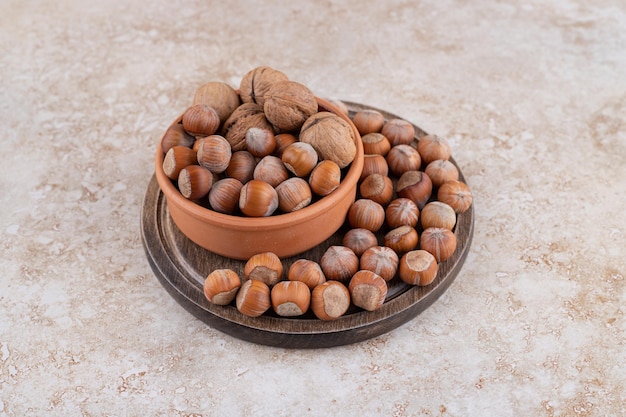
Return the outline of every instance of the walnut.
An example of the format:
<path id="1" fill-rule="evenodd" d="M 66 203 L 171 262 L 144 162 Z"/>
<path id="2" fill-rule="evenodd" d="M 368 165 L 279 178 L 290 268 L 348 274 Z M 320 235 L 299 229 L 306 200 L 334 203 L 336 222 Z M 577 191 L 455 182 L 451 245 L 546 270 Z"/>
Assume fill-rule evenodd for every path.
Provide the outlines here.
<path id="1" fill-rule="evenodd" d="M 238 93 L 229 85 L 223 82 L 208 82 L 197 89 L 194 96 L 192 105 L 203 104 L 213 108 L 217 113 L 220 119 L 220 123 L 224 123 L 225 121 L 231 114 L 241 103 Z"/>
<path id="2" fill-rule="evenodd" d="M 262 107 L 253 103 L 244 103 L 235 109 L 230 116 L 224 123 L 222 131 L 224 136 L 231 146 L 233 152 L 246 149 L 246 141 L 245 136 L 248 129 L 255 127 L 268 130 L 273 131 L 273 127 L 265 117 Z"/>
<path id="3" fill-rule="evenodd" d="M 245 74 L 240 83 L 240 94 L 242 102 L 245 103 L 251 102 L 263 106 L 265 101 L 265 95 L 272 84 L 281 81 L 285 81 L 289 79 L 284 73 L 267 66 L 261 66 L 252 70 Z"/>
<path id="4" fill-rule="evenodd" d="M 316 98 L 309 88 L 301 84 L 294 81 L 280 81 L 272 85 L 267 92 L 263 109 L 268 121 L 274 125 L 277 129 L 285 131 L 297 131 L 309 117 L 318 111 L 318 106 Z"/>
<path id="5" fill-rule="evenodd" d="M 300 136 L 300 141 L 310 144 L 318 153 L 320 160 L 330 160 L 336 163 L 340 168 L 344 168 L 352 162 L 356 155 L 356 149 L 354 133 L 350 125 L 342 118 L 332 113 L 323 111 L 315 114 L 306 120 L 301 129 Z"/>

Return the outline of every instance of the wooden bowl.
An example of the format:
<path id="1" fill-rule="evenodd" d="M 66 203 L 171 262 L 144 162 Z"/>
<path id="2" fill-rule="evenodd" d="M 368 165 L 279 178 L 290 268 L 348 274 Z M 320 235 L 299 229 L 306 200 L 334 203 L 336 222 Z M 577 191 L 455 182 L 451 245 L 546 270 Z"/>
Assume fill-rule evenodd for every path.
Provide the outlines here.
<path id="1" fill-rule="evenodd" d="M 356 196 L 357 185 L 363 166 L 363 148 L 359 132 L 349 118 L 328 101 L 318 98 L 318 110 L 329 111 L 336 114 L 349 123 L 353 130 L 357 149 L 356 157 L 344 173 L 340 186 L 329 195 L 296 212 L 259 218 L 222 214 L 200 205 L 185 198 L 163 171 L 164 153 L 157 147 L 155 162 L 155 175 L 160 188 L 165 196 L 171 217 L 182 233 L 199 246 L 216 254 L 230 258 L 244 260 L 255 254 L 265 252 L 273 252 L 282 258 L 302 253 L 326 240 L 338 230 L 344 222 L 347 213 Z M 182 115 L 173 122 L 180 123 Z"/>

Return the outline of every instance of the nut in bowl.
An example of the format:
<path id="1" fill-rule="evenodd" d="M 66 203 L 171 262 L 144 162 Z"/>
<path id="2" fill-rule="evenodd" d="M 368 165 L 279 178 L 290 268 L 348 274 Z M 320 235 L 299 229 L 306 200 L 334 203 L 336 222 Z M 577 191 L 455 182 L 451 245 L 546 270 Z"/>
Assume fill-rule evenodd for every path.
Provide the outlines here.
<path id="1" fill-rule="evenodd" d="M 346 215 L 356 196 L 358 182 L 363 166 L 363 149 L 360 134 L 348 116 L 326 100 L 315 97 L 317 104 L 317 110 L 313 115 L 332 114 L 349 132 L 354 149 L 354 153 L 347 165 L 342 158 L 343 167 L 339 186 L 327 195 L 315 197 L 309 205 L 292 212 L 283 212 L 272 203 L 268 203 L 270 210 L 252 212 L 264 214 L 258 217 L 247 216 L 243 213 L 226 214 L 212 209 L 207 201 L 194 201 L 185 197 L 180 191 L 175 180 L 164 172 L 163 165 L 166 154 L 161 146 L 157 146 L 155 158 L 155 171 L 157 182 L 166 199 L 169 213 L 173 221 L 183 234 L 196 244 L 213 253 L 233 259 L 244 260 L 259 252 L 273 252 L 282 258 L 296 255 L 318 245 L 334 234 L 344 223 Z M 182 114 L 173 122 L 168 131 L 182 123 Z M 226 174 L 213 172 L 214 184 Z M 276 135 L 286 132 L 280 128 L 275 128 Z M 245 103 L 249 107 L 257 104 Z M 292 178 L 296 178 L 295 174 L 291 173 Z"/>
<path id="2" fill-rule="evenodd" d="M 430 206 L 430 201 L 423 207 L 424 217 L 415 202 L 394 196 L 385 211 L 386 223 L 375 233 L 365 229 L 353 229 L 347 220 L 341 228 L 321 244 L 295 256 L 282 259 L 283 272 L 281 280 L 302 280 L 311 290 L 309 311 L 302 315 L 287 317 L 273 310 L 271 288 L 236 288 L 249 280 L 245 266 L 249 263 L 201 250 L 176 227 L 170 214 L 170 208 L 155 177 L 151 181 L 145 197 L 142 215 L 142 236 L 147 255 L 157 277 L 174 298 L 188 311 L 211 326 L 232 336 L 252 342 L 284 348 L 317 348 L 344 345 L 369 339 L 391 330 L 411 319 L 432 304 L 454 280 L 461 269 L 469 249 L 473 233 L 473 205 L 463 211 L 471 195 L 454 183 L 456 188 L 441 194 L 450 196 L 451 202 L 460 201 L 458 214 L 451 206 L 442 211 Z M 456 238 L 456 249 L 451 257 L 439 263 L 420 243 L 410 251 L 402 254 L 408 247 L 391 248 L 384 246 L 383 237 L 392 229 L 408 230 L 408 225 L 420 233 L 429 226 L 451 228 Z M 343 245 L 355 254 L 345 257 L 350 261 L 348 276 L 371 276 L 365 286 L 354 284 L 351 292 L 347 277 L 345 284 L 333 279 L 333 257 L 328 265 L 322 259 L 330 245 Z M 315 180 L 315 171 L 339 174 L 340 166 L 328 160 L 319 164 L 311 173 L 314 180 L 309 182 L 312 190 L 335 190 L 335 181 Z M 227 188 L 238 194 L 243 181 L 249 181 L 253 156 L 247 152 L 243 158 L 242 181 L 230 177 Z M 299 139 L 288 133 L 277 133 L 274 155 L 280 156 L 286 147 Z M 191 147 L 189 139 L 176 128 L 169 127 L 168 144 L 184 142 Z M 370 106 L 344 101 L 349 117 Z M 224 305 L 235 292 L 250 296 L 250 290 L 258 296 Z M 226 217 L 255 221 L 281 217 L 280 208 L 269 218 L 247 218 L 237 214 Z M 255 258 L 247 261 L 273 271 L 272 262 Z M 415 131 L 412 146 L 426 133 L 411 123 Z M 289 314 L 300 297 L 285 301 Z M 213 187 L 223 191 L 220 183 L 227 180 L 213 177 Z M 398 116 L 381 110 L 385 120 L 395 120 Z M 384 290 L 381 279 L 387 283 L 387 291 L 383 304 L 379 305 Z M 434 183 L 430 200 L 440 199 Z M 347 170 L 342 169 L 338 183 L 345 181 Z M 374 272 L 381 280 L 371 274 L 359 273 L 359 269 Z M 378 150 L 383 162 L 388 151 Z M 464 182 L 463 174 L 459 169 L 457 181 Z M 405 144 L 401 136 L 394 145 Z M 358 199 L 363 198 L 358 187 L 356 193 Z M 222 269 L 232 269 L 236 274 L 228 273 Z M 196 184 L 189 175 L 190 187 Z M 317 198 L 318 203 L 323 200 L 320 193 Z M 451 157 L 449 162 L 458 167 Z M 202 295 L 203 281 L 206 294 Z M 323 263 L 329 275 L 324 274 Z M 274 304 L 285 303 L 275 299 Z M 410 238 L 413 234 L 400 234 Z M 169 181 L 175 190 L 174 180 Z M 366 299 L 373 303 L 361 303 Z"/>

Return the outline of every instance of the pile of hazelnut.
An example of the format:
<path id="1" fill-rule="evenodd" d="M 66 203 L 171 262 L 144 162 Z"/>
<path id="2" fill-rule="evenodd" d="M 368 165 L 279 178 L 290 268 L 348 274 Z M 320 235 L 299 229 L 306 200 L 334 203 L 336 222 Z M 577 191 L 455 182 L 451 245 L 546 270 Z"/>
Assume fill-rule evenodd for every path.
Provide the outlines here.
<path id="1" fill-rule="evenodd" d="M 298 317 L 310 311 L 320 320 L 334 320 L 344 315 L 352 305 L 368 312 L 379 309 L 386 300 L 389 282 L 396 277 L 408 285 L 427 286 L 436 278 L 440 263 L 451 257 L 458 246 L 454 230 L 458 214 L 470 209 L 473 197 L 467 185 L 459 180 L 458 168 L 450 161 L 451 151 L 447 139 L 434 135 L 425 135 L 417 140 L 414 125 L 402 119 L 387 120 L 379 111 L 367 109 L 355 112 L 352 121 L 361 135 L 365 156 L 356 200 L 350 208 L 345 221 L 349 228 L 339 245 L 330 246 L 318 261 L 298 258 L 285 272 L 281 259 L 272 252 L 258 253 L 246 261 L 242 277 L 232 269 L 217 269 L 209 273 L 204 282 L 204 294 L 209 302 L 218 305 L 235 305 L 239 312 L 250 317 L 261 316 L 271 309 L 280 317 Z M 164 155 L 163 170 L 185 197 L 220 213 L 257 217 L 296 211 L 333 192 L 340 184 L 343 170 L 354 160 L 356 150 L 351 126 L 334 113 L 320 111 L 314 95 L 308 88 L 287 78 L 282 72 L 265 66 L 252 69 L 242 78 L 239 92 L 223 82 L 210 82 L 198 88 L 190 107 L 184 112 L 181 122 L 171 125 L 160 144 Z M 336 107 L 350 118 L 349 111 L 341 101 L 333 101 Z"/>
<path id="2" fill-rule="evenodd" d="M 184 111 L 181 122 L 170 125 L 161 141 L 161 149 L 164 153 L 163 171 L 176 185 L 183 196 L 210 209 L 224 214 L 260 217 L 297 211 L 332 192 L 339 186 L 344 172 L 356 156 L 355 134 L 349 123 L 334 113 L 318 110 L 318 102 L 312 91 L 302 84 L 289 80 L 285 74 L 267 66 L 254 68 L 243 76 L 238 92 L 225 82 L 210 82 L 203 85 L 196 91 L 192 105 Z"/>
<path id="3" fill-rule="evenodd" d="M 375 110 L 360 110 L 354 115 L 353 121 L 362 136 L 365 153 L 365 162 L 359 185 L 358 196 L 348 213 L 346 221 L 350 228 L 343 238 L 342 245 L 329 246 L 318 262 L 306 259 L 297 259 L 289 268 L 284 279 L 283 265 L 279 257 L 270 252 L 254 255 L 245 263 L 243 280 L 231 269 L 219 269 L 210 273 L 204 282 L 204 294 L 211 303 L 223 305 L 234 304 L 242 314 L 252 317 L 261 316 L 271 308 L 278 316 L 289 317 L 300 316 L 311 310 L 319 320 L 334 320 L 345 314 L 351 305 L 367 311 L 379 310 L 386 299 L 389 281 L 397 277 L 408 285 L 427 286 L 436 278 L 440 263 L 451 257 L 456 249 L 457 241 L 453 231 L 459 214 L 469 209 L 472 203 L 472 195 L 467 185 L 459 180 L 458 168 L 450 161 L 450 147 L 447 139 L 434 135 L 425 135 L 415 142 L 415 130 L 413 125 L 402 119 L 385 120 L 382 114 Z M 348 114 L 347 108 L 340 102 L 334 103 Z"/>

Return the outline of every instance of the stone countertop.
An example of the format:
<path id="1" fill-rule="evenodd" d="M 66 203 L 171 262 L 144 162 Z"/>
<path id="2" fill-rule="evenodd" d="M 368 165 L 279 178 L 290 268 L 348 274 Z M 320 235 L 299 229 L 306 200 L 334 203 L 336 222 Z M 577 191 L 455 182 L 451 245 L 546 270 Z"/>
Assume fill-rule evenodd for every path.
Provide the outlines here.
<path id="1" fill-rule="evenodd" d="M 626 5 L 621 0 L 475 1 L 298 2 L 271 0 L 261 5 L 240 1 L 7 1 L 0 16 L 0 150 L 4 158 L 0 168 L 0 416 L 306 416 L 617 416 L 626 414 L 626 260 L 626 121 Z M 139 220 L 144 193 L 153 173 L 153 150 L 163 130 L 189 103 L 196 88 L 206 81 L 223 81 L 237 87 L 243 74 L 257 65 L 271 65 L 310 87 L 317 95 L 363 103 L 398 114 L 430 132 L 445 136 L 474 194 L 476 224 L 473 245 L 463 269 L 448 291 L 424 312 L 400 328 L 365 342 L 331 349 L 301 351 L 266 347 L 235 339 L 206 326 L 177 304 L 156 280 L 142 249 Z"/>

